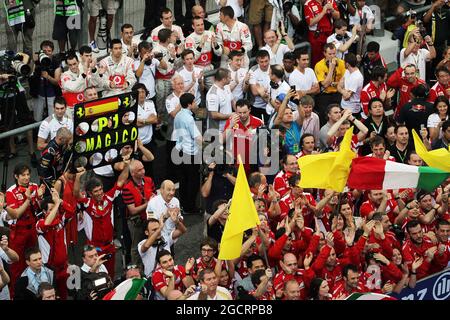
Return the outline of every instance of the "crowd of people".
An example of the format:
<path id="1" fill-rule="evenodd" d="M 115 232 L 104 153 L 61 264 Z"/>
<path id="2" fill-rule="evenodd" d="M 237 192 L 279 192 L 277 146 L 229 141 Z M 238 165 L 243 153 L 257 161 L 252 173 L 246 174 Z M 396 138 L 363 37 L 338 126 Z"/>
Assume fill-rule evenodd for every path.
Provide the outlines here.
<path id="1" fill-rule="evenodd" d="M 86 10 L 77 0 L 56 1 L 53 38 L 43 41 L 35 54 L 31 46 L 35 0 L 5 1 L 8 48 L 1 52 L 0 96 L 3 130 L 42 120 L 37 134 L 27 131 L 30 161 L 14 166 L 14 183 L 0 194 L 0 300 L 101 299 L 124 279 L 147 279 L 137 299 L 164 300 L 340 300 L 355 292 L 398 293 L 425 277 L 445 269 L 450 261 L 450 216 L 448 212 L 450 179 L 431 192 L 419 189 L 333 191 L 298 187 L 303 175 L 296 160 L 304 156 L 337 151 L 348 128 L 355 127 L 350 148 L 361 157 L 371 157 L 417 166 L 427 166 L 415 150 L 411 130 L 418 132 L 428 150 L 450 147 L 450 48 L 448 44 L 449 2 L 436 0 L 422 16 L 413 11 L 427 1 L 402 1 L 396 8 L 400 22 L 393 32 L 399 41 L 397 68 L 389 73 L 378 42 L 365 40 L 365 35 L 373 32 L 376 15 L 364 1 L 309 0 L 305 2 L 258 0 L 242 1 L 218 0 L 220 22 L 214 26 L 207 18 L 204 1 L 186 1 L 186 16 L 182 16 L 181 1 L 175 1 L 175 14 L 161 1 L 145 1 L 145 33 L 136 38 L 134 25 L 122 24 L 120 38 L 108 38 L 108 56 L 97 59 L 98 47 L 94 35 L 102 1 L 91 1 L 88 44 L 79 46 L 66 21 Z M 119 161 L 87 171 L 73 156 L 74 105 L 132 91 L 138 105 L 137 122 L 139 140 L 121 150 Z M 240 160 L 243 165 L 261 225 L 245 232 L 240 258 L 224 261 L 218 259 Z M 175 265 L 175 243 L 191 232 L 185 222 L 185 215 L 204 214 L 204 234 L 189 235 L 200 243 L 198 255 Z M 10 137 L 4 144 L 6 161 L 17 156 L 17 139 Z M 111 29 L 115 12 L 114 1 L 107 1 L 107 30 Z M 70 255 L 73 244 L 80 247 L 82 261 L 77 267 Z M 213 161 L 200 161 L 210 145 L 216 144 Z M 260 151 L 256 144 L 264 134 L 273 136 Z M 385 11 L 393 5 L 388 1 L 373 1 Z M 115 252 L 122 246 L 128 254 L 124 262 Z M 18 33 L 22 33 L 24 50 L 17 51 Z M 27 72 L 29 91 L 20 83 Z M 116 274 L 117 263 L 123 263 L 123 274 Z M 33 170 L 37 170 L 39 181 L 31 181 Z M 58 54 L 52 40 L 58 40 Z"/>

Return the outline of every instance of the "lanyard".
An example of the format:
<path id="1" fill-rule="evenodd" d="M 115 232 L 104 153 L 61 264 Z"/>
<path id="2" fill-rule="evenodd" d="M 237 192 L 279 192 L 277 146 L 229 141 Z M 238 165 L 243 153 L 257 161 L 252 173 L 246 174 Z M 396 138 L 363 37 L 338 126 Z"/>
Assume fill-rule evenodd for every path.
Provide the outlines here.
<path id="1" fill-rule="evenodd" d="M 374 130 L 377 134 L 377 135 L 381 135 L 380 134 L 382 130 L 383 125 L 383 121 L 382 120 L 378 128 L 377 127 L 375 123 L 373 122 L 371 122 L 371 125 Z"/>
<path id="2" fill-rule="evenodd" d="M 401 152 L 400 153 L 398 148 L 396 148 L 397 155 L 398 155 L 401 160 L 402 163 L 405 163 L 405 160 L 408 149 L 406 147 L 405 151 Z M 403 157 L 402 155 L 403 153 Z"/>

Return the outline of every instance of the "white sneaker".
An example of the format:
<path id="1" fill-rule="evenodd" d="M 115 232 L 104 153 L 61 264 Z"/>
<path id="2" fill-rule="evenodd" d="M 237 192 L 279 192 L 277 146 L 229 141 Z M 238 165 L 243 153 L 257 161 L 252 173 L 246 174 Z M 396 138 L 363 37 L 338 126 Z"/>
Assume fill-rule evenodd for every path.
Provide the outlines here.
<path id="1" fill-rule="evenodd" d="M 99 50 L 95 41 L 94 39 L 93 41 L 91 41 L 89 45 L 91 48 L 93 52 L 98 53 L 99 53 Z"/>

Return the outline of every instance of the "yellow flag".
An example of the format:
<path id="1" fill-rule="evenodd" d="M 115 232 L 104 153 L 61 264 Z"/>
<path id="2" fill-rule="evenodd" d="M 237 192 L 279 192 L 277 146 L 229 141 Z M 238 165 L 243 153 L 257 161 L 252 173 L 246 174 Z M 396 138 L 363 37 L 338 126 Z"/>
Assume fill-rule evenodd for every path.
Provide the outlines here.
<path id="1" fill-rule="evenodd" d="M 420 157 L 421 159 L 425 161 L 428 166 L 440 169 L 446 172 L 450 172 L 450 147 L 449 150 L 442 148 L 430 151 L 427 150 L 421 139 L 418 135 L 414 129 L 412 131 L 416 152 Z"/>
<path id="2" fill-rule="evenodd" d="M 330 152 L 322 154 L 308 155 L 298 159 L 298 163 L 301 173 L 300 187 L 305 188 L 309 188 L 330 189 L 339 192 L 343 191 L 347 181 L 350 170 L 351 160 L 356 157 L 356 155 L 351 148 L 351 142 L 353 134 L 353 126 L 347 130 L 340 145 L 340 150 L 337 152 Z"/>
<path id="3" fill-rule="evenodd" d="M 238 173 L 232 198 L 231 205 L 229 211 L 230 213 L 225 226 L 221 241 L 219 255 L 219 259 L 224 260 L 231 260 L 239 257 L 241 252 L 243 236 L 244 231 L 255 227 L 260 224 L 260 223 L 247 180 L 244 168 L 241 161 L 239 166 Z"/>

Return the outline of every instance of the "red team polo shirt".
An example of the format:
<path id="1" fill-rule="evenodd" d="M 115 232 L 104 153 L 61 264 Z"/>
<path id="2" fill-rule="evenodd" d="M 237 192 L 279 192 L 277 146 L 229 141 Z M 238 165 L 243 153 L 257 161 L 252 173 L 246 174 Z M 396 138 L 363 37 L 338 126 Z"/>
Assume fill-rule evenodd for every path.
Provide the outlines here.
<path id="1" fill-rule="evenodd" d="M 293 209 L 295 204 L 294 203 L 294 199 L 291 194 L 286 194 L 280 201 L 279 203 L 281 211 L 281 215 L 277 217 L 279 222 L 280 221 L 284 219 L 288 214 L 290 209 Z M 304 217 L 304 224 L 307 228 L 308 227 L 312 226 L 314 219 L 314 215 L 312 211 L 306 206 L 305 205 L 302 209 L 302 214 Z M 307 199 L 312 206 L 316 206 L 316 202 L 313 196 L 309 193 L 304 192 L 303 194 Z"/>
<path id="2" fill-rule="evenodd" d="M 450 99 L 450 96 L 448 92 L 450 87 L 450 83 L 448 84 L 446 88 L 438 82 L 430 89 L 430 90 L 427 102 L 428 101 L 429 102 L 435 103 L 434 102 L 438 96 L 444 96 L 448 98 L 446 99 Z"/>
<path id="3" fill-rule="evenodd" d="M 387 93 L 387 88 L 386 83 L 381 84 L 378 88 L 374 85 L 372 81 L 370 81 L 362 90 L 360 96 L 361 104 L 364 112 L 367 117 L 369 114 L 368 106 L 369 108 L 369 102 L 372 98 L 379 97 L 382 90 L 385 90 Z"/>
<path id="4" fill-rule="evenodd" d="M 323 9 L 323 7 L 318 1 L 314 0 L 308 0 L 304 5 L 304 9 L 305 19 L 308 25 L 309 25 L 311 20 L 321 13 Z M 331 22 L 330 16 L 326 14 L 317 24 L 313 26 L 309 26 L 310 31 L 316 31 L 317 29 L 324 33 L 332 33 L 333 29 L 332 20 Z M 333 0 L 325 2 L 333 4 L 333 9 L 338 10 L 337 3 Z"/>
<path id="5" fill-rule="evenodd" d="M 160 298 L 159 300 L 164 299 L 160 291 L 163 287 L 168 286 L 169 278 L 163 273 L 163 269 L 159 266 L 154 272 L 152 278 L 152 283 Z M 174 289 L 184 292 L 184 286 L 182 280 L 186 277 L 185 268 L 180 265 L 175 265 L 172 272 L 175 276 L 174 285 Z"/>
<path id="6" fill-rule="evenodd" d="M 20 218 L 15 222 L 15 226 L 20 227 L 27 227 L 35 224 L 35 215 L 40 209 L 38 202 L 39 201 L 37 192 L 39 187 L 37 184 L 31 183 L 29 185 L 32 190 L 31 195 L 31 199 L 30 204 Z M 6 202 L 10 208 L 16 209 L 23 205 L 26 199 L 25 193 L 27 188 L 15 184 L 9 188 L 6 192 L 6 196 L 5 198 Z"/>
<path id="7" fill-rule="evenodd" d="M 53 222 L 49 225 L 45 225 L 45 218 L 40 219 L 37 223 L 36 227 L 39 237 L 39 244 L 43 257 L 44 262 L 53 267 L 64 267 L 67 263 L 67 250 L 65 236 L 65 228 L 64 228 L 66 221 L 72 218 L 75 214 L 75 207 L 67 202 L 63 201 L 62 205 Z"/>
<path id="8" fill-rule="evenodd" d="M 273 181 L 274 190 L 279 193 L 280 197 L 283 197 L 290 189 L 289 183 L 288 180 L 293 174 L 289 172 L 284 172 L 283 170 L 279 172 L 275 175 L 274 182 Z"/>
<path id="9" fill-rule="evenodd" d="M 121 188 L 119 188 L 116 183 L 113 188 L 104 194 L 102 201 L 98 204 L 93 198 L 86 197 L 78 200 L 83 209 L 84 215 L 84 228 L 89 242 L 96 246 L 100 247 L 109 245 L 113 240 L 113 201 L 120 193 Z"/>
<path id="10" fill-rule="evenodd" d="M 241 121 L 239 121 L 230 129 L 230 118 L 226 121 L 225 125 L 224 130 L 231 129 L 233 132 L 233 154 L 236 160 L 239 154 L 246 165 L 250 165 L 250 141 L 254 133 L 253 130 L 262 126 L 263 122 L 259 119 L 251 115 L 249 117 L 249 122 L 247 126 L 244 126 Z"/>
<path id="11" fill-rule="evenodd" d="M 364 218 L 368 216 L 370 212 L 375 211 L 375 213 L 379 206 L 375 206 L 370 200 L 367 200 L 361 205 L 360 210 L 360 214 L 361 218 Z M 386 211 L 391 223 L 394 223 L 394 221 L 396 217 L 393 212 L 398 205 L 396 201 L 393 199 L 389 199 L 387 202 Z"/>

